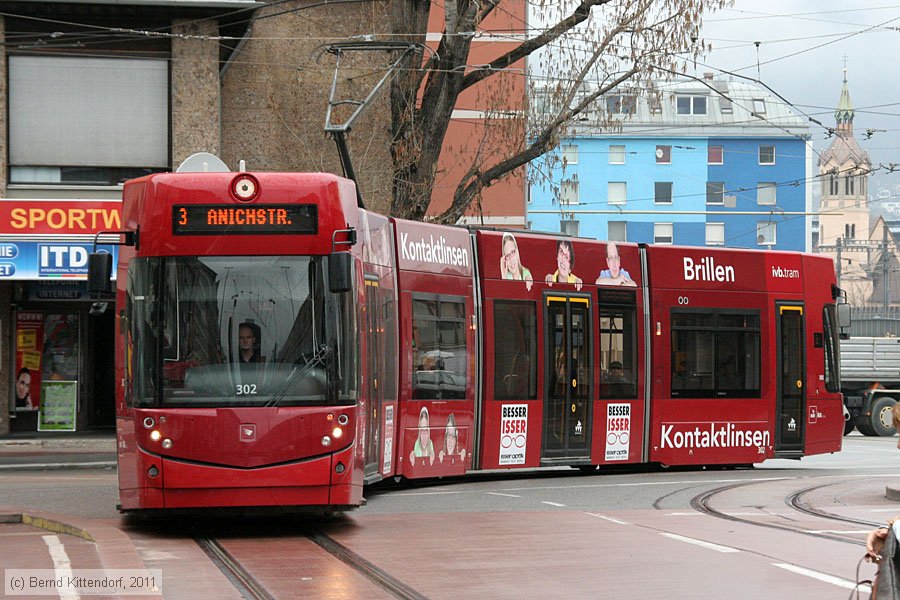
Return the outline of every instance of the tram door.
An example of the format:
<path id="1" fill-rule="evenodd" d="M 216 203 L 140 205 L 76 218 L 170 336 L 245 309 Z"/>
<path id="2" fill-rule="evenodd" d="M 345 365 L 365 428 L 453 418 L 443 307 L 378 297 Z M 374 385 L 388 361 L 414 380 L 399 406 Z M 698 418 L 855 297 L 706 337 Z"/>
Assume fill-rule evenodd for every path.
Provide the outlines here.
<path id="1" fill-rule="evenodd" d="M 778 416 L 775 434 L 775 455 L 791 455 L 802 452 L 805 426 L 805 360 L 806 350 L 805 345 L 804 312 L 802 304 L 776 303 L 777 321 L 776 325 L 778 378 L 777 383 L 776 412 Z"/>
<path id="2" fill-rule="evenodd" d="M 364 473 L 366 477 L 374 476 L 379 470 L 380 426 L 381 407 L 383 403 L 381 358 L 384 354 L 382 343 L 379 295 L 379 283 L 377 279 L 367 274 L 365 281 L 366 309 L 366 354 L 368 373 L 366 384 L 367 403 L 360 406 L 361 417 L 365 419 L 365 460 Z"/>
<path id="3" fill-rule="evenodd" d="M 590 457 L 591 364 L 590 315 L 590 298 L 583 296 L 568 296 L 546 295 L 545 299 L 546 349 L 544 420 L 543 459 Z"/>

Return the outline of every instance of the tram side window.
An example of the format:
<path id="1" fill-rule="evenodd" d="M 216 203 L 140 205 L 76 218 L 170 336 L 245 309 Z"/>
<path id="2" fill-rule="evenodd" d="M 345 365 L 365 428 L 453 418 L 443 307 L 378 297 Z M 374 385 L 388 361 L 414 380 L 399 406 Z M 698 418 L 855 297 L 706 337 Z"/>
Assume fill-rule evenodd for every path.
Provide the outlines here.
<path id="1" fill-rule="evenodd" d="M 759 315 L 757 311 L 739 313 L 711 310 L 700 313 L 673 311 L 672 320 L 671 388 L 673 397 L 760 397 L 760 334 Z"/>
<path id="2" fill-rule="evenodd" d="M 420 295 L 413 297 L 413 399 L 464 399 L 466 394 L 467 372 L 465 301 L 462 297 Z"/>
<path id="3" fill-rule="evenodd" d="M 636 346 L 635 307 L 603 307 L 600 311 L 600 353 L 601 375 L 600 398 L 636 398 Z"/>
<path id="4" fill-rule="evenodd" d="M 840 392 L 840 377 L 838 357 L 839 338 L 836 315 L 836 309 L 835 305 L 825 305 L 823 316 L 824 336 L 824 357 L 825 361 L 824 370 L 825 384 L 826 390 L 833 392 Z"/>
<path id="5" fill-rule="evenodd" d="M 536 307 L 534 302 L 512 301 L 494 301 L 494 397 L 499 400 L 520 399 L 536 399 L 537 395 L 536 371 L 537 363 L 537 336 Z"/>

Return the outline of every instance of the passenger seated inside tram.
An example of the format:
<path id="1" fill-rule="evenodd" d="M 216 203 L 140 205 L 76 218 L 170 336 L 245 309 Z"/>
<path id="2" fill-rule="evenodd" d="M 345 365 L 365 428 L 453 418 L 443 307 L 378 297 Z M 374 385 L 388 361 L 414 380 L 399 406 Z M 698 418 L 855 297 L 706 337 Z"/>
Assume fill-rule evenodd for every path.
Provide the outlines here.
<path id="1" fill-rule="evenodd" d="M 622 363 L 619 361 L 612 361 L 609 366 L 607 377 L 607 381 L 612 384 L 620 383 L 629 383 L 628 379 L 625 377 Z"/>
<path id="2" fill-rule="evenodd" d="M 253 323 L 244 322 L 239 325 L 239 331 L 238 344 L 239 348 L 238 357 L 240 363 L 260 363 L 265 362 L 265 357 L 261 356 L 260 349 L 259 330 L 259 326 Z"/>

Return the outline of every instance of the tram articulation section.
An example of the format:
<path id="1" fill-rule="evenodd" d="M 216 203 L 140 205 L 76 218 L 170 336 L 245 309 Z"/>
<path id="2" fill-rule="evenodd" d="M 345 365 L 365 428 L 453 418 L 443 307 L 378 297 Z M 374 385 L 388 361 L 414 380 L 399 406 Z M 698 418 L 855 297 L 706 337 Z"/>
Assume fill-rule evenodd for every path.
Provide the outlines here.
<path id="1" fill-rule="evenodd" d="M 483 469 L 528 469 L 561 465 L 586 469 L 627 464 L 746 464 L 839 451 L 844 427 L 838 367 L 836 305 L 839 293 L 830 259 L 808 254 L 614 243 L 520 231 L 479 230 L 392 219 L 358 207 L 354 183 L 334 175 L 291 173 L 181 173 L 152 175 L 124 184 L 122 244 L 115 270 L 117 414 L 120 509 L 127 510 L 263 507 L 346 509 L 363 503 L 363 486 L 390 477 L 422 478 L 456 476 Z M 92 287 L 110 278 L 101 259 L 92 256 Z"/>

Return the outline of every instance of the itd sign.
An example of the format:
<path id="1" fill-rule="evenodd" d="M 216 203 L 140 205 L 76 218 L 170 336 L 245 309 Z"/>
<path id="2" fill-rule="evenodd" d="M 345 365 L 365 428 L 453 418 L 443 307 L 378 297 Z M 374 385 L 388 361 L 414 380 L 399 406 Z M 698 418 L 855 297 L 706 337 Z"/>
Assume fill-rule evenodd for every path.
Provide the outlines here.
<path id="1" fill-rule="evenodd" d="M 39 276 L 67 276 L 86 275 L 89 250 L 86 246 L 67 244 L 39 244 Z"/>

